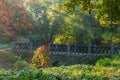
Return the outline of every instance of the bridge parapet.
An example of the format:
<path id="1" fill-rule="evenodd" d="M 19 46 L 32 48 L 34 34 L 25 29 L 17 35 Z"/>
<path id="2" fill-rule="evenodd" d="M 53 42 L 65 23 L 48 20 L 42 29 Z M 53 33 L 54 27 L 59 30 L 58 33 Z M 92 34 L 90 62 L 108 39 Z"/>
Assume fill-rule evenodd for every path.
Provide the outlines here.
<path id="1" fill-rule="evenodd" d="M 48 44 L 49 48 L 50 46 L 50 51 L 54 53 L 54 54 L 57 53 L 70 55 L 75 54 L 79 54 L 83 53 L 84 55 L 84 53 L 89 54 L 107 54 L 105 53 L 110 54 L 117 54 L 120 50 L 120 45 L 113 45 L 115 46 L 111 45 L 78 45 L 74 44 L 70 45 L 60 44 Z M 12 51 L 16 53 L 19 53 L 24 52 L 33 53 L 34 49 L 35 50 L 43 44 L 39 43 L 12 43 Z"/>
<path id="2" fill-rule="evenodd" d="M 95 61 L 101 57 L 104 57 L 113 55 L 119 53 L 120 49 L 120 45 L 113 45 L 115 46 L 111 45 L 113 46 L 109 45 L 78 45 L 74 44 L 70 45 L 60 44 L 49 44 L 47 45 L 51 48 L 50 49 L 52 55 L 50 59 L 51 64 L 53 64 L 53 63 L 61 61 L 64 62 L 71 64 L 75 64 L 80 62 L 81 63 L 85 61 L 86 59 L 90 61 L 90 60 Z M 12 51 L 15 53 L 31 53 L 33 55 L 34 50 L 35 50 L 43 44 L 39 43 L 13 43 L 12 46 Z"/>

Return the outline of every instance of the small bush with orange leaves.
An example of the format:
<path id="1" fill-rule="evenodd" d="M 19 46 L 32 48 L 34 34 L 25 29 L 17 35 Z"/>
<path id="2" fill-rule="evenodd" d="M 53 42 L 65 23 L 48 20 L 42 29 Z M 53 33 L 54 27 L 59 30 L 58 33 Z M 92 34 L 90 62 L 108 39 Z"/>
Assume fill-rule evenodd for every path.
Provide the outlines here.
<path id="1" fill-rule="evenodd" d="M 40 68 L 45 68 L 49 66 L 50 64 L 49 63 L 50 55 L 51 55 L 49 47 L 45 45 L 41 45 L 35 52 L 34 50 L 34 56 L 33 54 L 32 62 L 31 66 L 33 67 Z"/>

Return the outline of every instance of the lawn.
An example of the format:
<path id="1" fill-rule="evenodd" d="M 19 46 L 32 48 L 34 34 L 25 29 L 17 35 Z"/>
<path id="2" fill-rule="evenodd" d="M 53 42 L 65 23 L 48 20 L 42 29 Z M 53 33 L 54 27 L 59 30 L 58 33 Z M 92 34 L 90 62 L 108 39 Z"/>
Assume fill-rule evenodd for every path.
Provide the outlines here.
<path id="1" fill-rule="evenodd" d="M 7 49 L 11 47 L 10 44 L 0 44 L 0 49 Z"/>

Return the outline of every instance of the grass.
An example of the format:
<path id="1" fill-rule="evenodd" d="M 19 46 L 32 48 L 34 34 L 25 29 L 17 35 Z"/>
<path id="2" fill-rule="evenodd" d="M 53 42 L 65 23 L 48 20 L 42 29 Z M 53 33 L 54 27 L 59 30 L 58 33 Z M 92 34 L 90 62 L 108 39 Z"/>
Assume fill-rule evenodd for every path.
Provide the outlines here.
<path id="1" fill-rule="evenodd" d="M 10 48 L 10 44 L 0 44 L 0 49 L 6 49 Z"/>

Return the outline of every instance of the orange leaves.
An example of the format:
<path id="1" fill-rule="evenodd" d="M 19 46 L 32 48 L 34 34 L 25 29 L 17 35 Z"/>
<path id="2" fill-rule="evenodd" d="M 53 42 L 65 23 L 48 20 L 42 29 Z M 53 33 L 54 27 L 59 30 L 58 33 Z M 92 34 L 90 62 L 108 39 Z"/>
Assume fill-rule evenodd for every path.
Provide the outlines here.
<path id="1" fill-rule="evenodd" d="M 27 14 L 24 8 L 18 8 L 18 12 L 21 14 L 26 15 L 24 14 L 28 15 Z"/>
<path id="2" fill-rule="evenodd" d="M 30 5 L 31 4 L 35 2 L 35 0 L 29 0 Z"/>
<path id="3" fill-rule="evenodd" d="M 15 36 L 15 34 L 20 32 L 21 28 L 19 27 L 32 28 L 35 26 L 32 24 L 32 22 L 28 17 L 27 13 L 24 7 L 20 7 L 16 4 L 20 3 L 22 6 L 22 2 L 18 2 L 14 0 L 12 0 L 12 2 L 5 0 L 0 0 L 0 29 L 2 29 L 4 33 L 3 34 L 7 36 L 9 37 L 7 38 L 13 37 L 14 34 Z M 14 3 L 13 5 L 11 4 Z"/>

